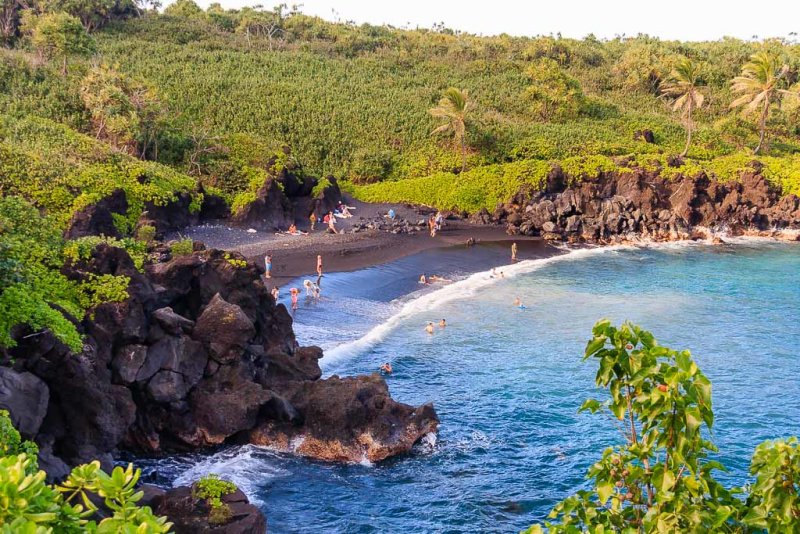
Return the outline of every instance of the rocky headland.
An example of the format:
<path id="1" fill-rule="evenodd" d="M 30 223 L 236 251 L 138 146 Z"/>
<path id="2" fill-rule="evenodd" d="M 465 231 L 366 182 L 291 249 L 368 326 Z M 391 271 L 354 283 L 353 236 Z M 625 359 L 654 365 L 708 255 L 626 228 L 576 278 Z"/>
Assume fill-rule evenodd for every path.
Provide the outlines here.
<path id="1" fill-rule="evenodd" d="M 753 169 L 743 174 L 738 181 L 721 182 L 704 174 L 693 177 L 666 178 L 658 171 L 635 169 L 625 173 L 611 172 L 571 181 L 557 166 L 551 173 L 542 192 L 524 188 L 508 203 L 501 205 L 492 213 L 485 211 L 473 215 L 469 220 L 485 224 L 503 224 L 511 235 L 540 236 L 547 240 L 604 244 L 633 240 L 667 241 L 714 238 L 717 233 L 732 235 L 756 235 L 797 240 L 796 230 L 800 227 L 800 199 L 794 195 L 782 195 L 780 189 L 765 179 L 756 164 Z"/>
<path id="2" fill-rule="evenodd" d="M 121 302 L 99 304 L 77 322 L 85 337 L 82 351 L 74 354 L 47 331 L 35 332 L 21 326 L 15 333 L 17 346 L 3 352 L 0 370 L 0 405 L 8 408 L 22 435 L 39 443 L 41 465 L 53 479 L 66 475 L 68 467 L 97 458 L 109 467 L 118 449 L 150 454 L 190 450 L 232 442 L 253 442 L 323 460 L 352 462 L 378 460 L 409 450 L 418 439 L 437 428 L 438 420 L 432 406 L 411 407 L 392 400 L 385 382 L 378 376 L 321 379 L 319 347 L 300 347 L 294 337 L 291 318 L 283 305 L 277 305 L 262 282 L 259 270 L 236 253 L 205 249 L 197 243 L 192 254 L 173 257 L 165 250 L 161 260 L 138 271 L 124 250 L 100 243 L 89 259 L 64 266 L 64 273 L 74 280 L 105 274 L 129 277 L 128 298 Z"/>

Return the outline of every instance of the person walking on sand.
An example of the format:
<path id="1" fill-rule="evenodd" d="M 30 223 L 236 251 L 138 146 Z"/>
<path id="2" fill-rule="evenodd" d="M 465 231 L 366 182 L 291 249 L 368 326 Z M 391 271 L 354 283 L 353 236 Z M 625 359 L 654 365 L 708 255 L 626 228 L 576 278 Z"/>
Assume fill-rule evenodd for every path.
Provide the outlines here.
<path id="1" fill-rule="evenodd" d="M 425 329 L 427 333 L 432 335 L 434 332 L 434 327 L 433 322 L 429 322 Z"/>
<path id="2" fill-rule="evenodd" d="M 272 258 L 270 254 L 265 255 L 265 277 L 268 279 L 272 278 L 271 277 Z"/>
<path id="3" fill-rule="evenodd" d="M 511 248 L 511 256 L 512 262 L 516 262 L 517 260 L 517 243 L 513 241 Z"/>
<path id="4" fill-rule="evenodd" d="M 336 234 L 338 233 L 335 227 L 335 215 L 331 212 L 330 211 L 327 217 L 328 221 L 328 226 L 327 231 L 330 233 Z"/>
<path id="5" fill-rule="evenodd" d="M 309 217 L 310 225 L 310 230 L 312 233 L 315 229 L 315 227 L 317 220 L 316 214 L 312 211 L 312 212 Z"/>

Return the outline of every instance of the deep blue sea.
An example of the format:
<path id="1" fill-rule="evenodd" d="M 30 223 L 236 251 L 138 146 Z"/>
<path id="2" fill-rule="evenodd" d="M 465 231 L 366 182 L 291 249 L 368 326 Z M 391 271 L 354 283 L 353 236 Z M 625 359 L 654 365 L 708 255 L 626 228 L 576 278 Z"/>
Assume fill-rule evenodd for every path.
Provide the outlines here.
<path id="1" fill-rule="evenodd" d="M 581 249 L 546 259 L 527 259 L 507 266 L 507 246 L 491 245 L 430 251 L 358 272 L 325 275 L 321 302 L 303 301 L 295 314 L 295 329 L 301 344 L 320 344 L 327 352 L 322 364 L 325 375 L 372 373 L 384 362 L 391 362 L 395 372 L 387 379 L 394 399 L 411 404 L 433 401 L 442 423 L 437 437 L 418 445 L 412 454 L 375 465 L 325 465 L 248 446 L 225 449 L 210 456 L 192 455 L 159 461 L 159 472 L 166 481 L 187 482 L 211 470 L 233 479 L 266 511 L 270 532 L 515 532 L 544 517 L 556 502 L 583 487 L 585 470 L 619 436 L 606 417 L 576 413 L 584 398 L 598 394 L 593 385 L 595 366 L 580 359 L 594 321 L 606 317 L 618 322 L 629 319 L 654 332 L 660 343 L 678 349 L 688 348 L 712 382 L 716 420 L 713 437 L 730 472 L 721 478 L 730 485 L 746 483 L 751 451 L 761 440 L 800 434 L 800 245 L 753 240 L 726 245 L 681 244 L 642 248 Z M 452 284 L 421 286 L 416 282 L 421 272 L 454 278 Z M 449 326 L 429 336 L 423 326 L 445 317 Z M 527 308 L 512 305 L 518 296 Z"/>

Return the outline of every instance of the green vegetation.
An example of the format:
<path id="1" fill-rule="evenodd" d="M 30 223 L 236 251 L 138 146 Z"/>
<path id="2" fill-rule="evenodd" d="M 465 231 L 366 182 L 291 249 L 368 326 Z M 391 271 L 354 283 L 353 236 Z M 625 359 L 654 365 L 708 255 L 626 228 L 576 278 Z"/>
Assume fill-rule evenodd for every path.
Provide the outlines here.
<path id="1" fill-rule="evenodd" d="M 199 479 L 194 487 L 194 494 L 196 498 L 205 499 L 210 508 L 209 521 L 212 525 L 224 524 L 231 518 L 231 511 L 229 506 L 220 499 L 223 496 L 234 493 L 237 489 L 234 483 L 219 478 L 217 474 L 210 474 Z"/>
<path id="2" fill-rule="evenodd" d="M 468 91 L 450 87 L 444 93 L 437 106 L 428 110 L 432 117 L 446 121 L 434 129 L 432 134 L 452 132 L 454 144 L 459 147 L 462 155 L 462 173 L 466 168 L 467 158 L 466 149 L 466 129 L 468 114 L 473 105 L 469 98 Z"/>
<path id="3" fill-rule="evenodd" d="M 693 360 L 689 351 L 676 351 L 659 345 L 651 333 L 627 322 L 617 329 L 604 319 L 596 324 L 585 351 L 584 360 L 591 358 L 599 363 L 595 384 L 608 392 L 609 398 L 604 401 L 589 399 L 581 407 L 581 411 L 609 414 L 622 434 L 624 444 L 606 449 L 598 462 L 591 466 L 587 474 L 591 487 L 559 503 L 552 511 L 546 527 L 550 533 L 595 532 L 729 532 L 742 533 L 763 530 L 770 532 L 796 532 L 800 519 L 800 448 L 796 438 L 761 443 L 755 450 L 750 471 L 757 481 L 749 487 L 727 489 L 714 479 L 714 471 L 724 470 L 724 466 L 708 457 L 718 451 L 708 436 L 714 421 L 710 382 Z M 544 532 L 540 524 L 528 528 L 527 533 Z"/>
<path id="4" fill-rule="evenodd" d="M 1 197 L 0 202 L 0 291 L 0 346 L 14 346 L 10 331 L 15 325 L 26 324 L 36 330 L 48 327 L 58 339 L 77 351 L 81 348 L 81 340 L 73 323 L 52 305 L 57 306 L 73 317 L 80 318 L 92 307 L 103 302 L 121 301 L 127 298 L 128 277 L 94 276 L 79 282 L 67 278 L 59 271 L 66 261 L 88 260 L 92 249 L 101 241 L 124 247 L 124 243 L 98 238 L 86 238 L 65 243 L 56 225 L 46 217 L 42 217 L 34 207 L 18 197 Z M 130 250 L 135 253 L 136 244 L 130 243 Z"/>
<path id="5" fill-rule="evenodd" d="M 701 81 L 701 73 L 699 65 L 684 57 L 678 62 L 673 71 L 671 78 L 662 84 L 661 91 L 665 96 L 674 98 L 672 109 L 676 111 L 681 111 L 687 135 L 685 148 L 680 156 L 685 157 L 688 153 L 691 143 L 693 126 L 693 111 L 700 109 L 703 105 L 705 98 L 699 88 Z"/>
<path id="6" fill-rule="evenodd" d="M 61 278 L 57 270 L 78 245 L 67 247 L 58 236 L 75 212 L 121 188 L 128 195 L 129 211 L 113 218 L 124 238 L 115 244 L 129 250 L 140 269 L 154 235 L 149 228 L 135 229 L 146 204 L 166 205 L 185 192 L 192 195 L 191 209 L 200 210 L 204 191 L 221 195 L 237 214 L 252 200 L 266 178 L 290 169 L 298 177 L 335 175 L 345 189 L 364 200 L 412 202 L 461 211 L 491 210 L 523 189 L 538 190 L 556 165 L 574 182 L 601 171 L 627 172 L 638 165 L 670 177 L 706 173 L 723 180 L 735 180 L 759 160 L 765 177 L 789 193 L 800 193 L 800 106 L 796 97 L 800 68 L 800 45 L 783 40 L 694 42 L 663 41 L 646 35 L 602 41 L 590 36 L 581 40 L 552 37 L 479 37 L 438 26 L 429 30 L 327 22 L 285 7 L 227 10 L 216 4 L 204 11 L 191 0 L 174 2 L 160 15 L 138 0 L 32 0 L 6 3 L 0 11 L 0 107 L 0 195 L 22 197 L 38 211 L 31 221 L 46 220 L 50 245 L 29 247 L 46 260 L 43 268 L 19 245 L 1 248 L 4 321 L 0 326 L 0 344 L 7 345 L 12 320 L 52 329 L 72 347 L 80 346 L 73 327 L 52 304 L 78 318 L 101 299 L 122 299 L 124 280 L 88 279 L 83 286 Z M 653 131 L 654 144 L 633 135 L 643 130 Z M 38 239 L 33 229 L 12 239 Z M 315 195 L 328 183 L 323 178 L 314 190 Z"/>
<path id="7" fill-rule="evenodd" d="M 192 238 L 183 238 L 172 243 L 170 247 L 170 251 L 173 256 L 183 256 L 192 254 L 194 248 L 194 244 Z"/>
<path id="8" fill-rule="evenodd" d="M 40 534 L 68 532 L 131 532 L 154 534 L 169 532 L 171 525 L 165 517 L 156 517 L 149 507 L 139 507 L 137 503 L 144 494 L 135 490 L 140 474 L 139 469 L 116 467 L 110 476 L 101 470 L 99 462 L 94 462 L 74 468 L 64 483 L 56 486 L 45 484 L 46 473 L 38 469 L 36 458 L 38 450 L 34 443 L 23 440 L 12 424 L 6 411 L 0 410 L 0 464 L 0 531 L 5 532 Z M 108 510 L 108 516 L 98 521 L 94 517 L 99 508 L 89 497 L 101 499 Z"/>

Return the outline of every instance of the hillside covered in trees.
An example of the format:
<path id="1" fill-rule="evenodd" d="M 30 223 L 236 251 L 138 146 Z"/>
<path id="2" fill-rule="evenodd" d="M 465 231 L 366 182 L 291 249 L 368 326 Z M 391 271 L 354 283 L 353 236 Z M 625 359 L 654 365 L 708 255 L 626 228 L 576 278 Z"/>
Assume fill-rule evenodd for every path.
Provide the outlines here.
<path id="1" fill-rule="evenodd" d="M 281 148 L 289 147 L 293 163 L 312 176 L 331 174 L 358 184 L 417 179 L 413 188 L 386 184 L 355 191 L 375 201 L 413 189 L 408 199 L 423 203 L 431 191 L 457 193 L 439 201 L 440 207 L 468 209 L 487 207 L 513 193 L 520 183 L 538 183 L 556 161 L 573 177 L 621 166 L 671 167 L 673 173 L 693 174 L 705 169 L 723 179 L 733 178 L 758 155 L 767 166 L 767 174 L 787 189 L 795 191 L 800 137 L 795 89 L 800 63 L 800 45 L 778 40 L 747 42 L 731 39 L 699 43 L 668 42 L 646 36 L 602 41 L 589 36 L 582 40 L 553 37 L 478 37 L 442 27 L 412 30 L 328 22 L 286 8 L 225 10 L 214 4 L 205 12 L 192 2 L 180 0 L 159 15 L 134 4 L 94 2 L 46 3 L 17 13 L 18 25 L 4 33 L 6 45 L 0 65 L 3 166 L 24 157 L 47 161 L 46 181 L 71 181 L 68 175 L 110 163 L 116 170 L 137 168 L 163 176 L 167 190 L 199 180 L 232 196 L 243 191 Z M 463 144 L 450 128 L 432 135 L 449 115 L 431 113 L 449 86 L 464 92 Z M 69 23 L 61 7 L 76 17 L 70 44 L 52 43 L 49 26 Z M 44 206 L 58 201 L 34 197 L 36 191 L 21 191 Z M 3 182 L 4 192 L 16 186 Z M 81 38 L 81 25 L 90 33 Z"/>
<path id="2" fill-rule="evenodd" d="M 405 201 L 472 213 L 508 201 L 522 187 L 541 188 L 554 166 L 574 182 L 603 173 L 644 169 L 668 178 L 705 173 L 721 181 L 734 180 L 753 166 L 785 194 L 800 192 L 800 134 L 797 83 L 800 72 L 800 45 L 782 40 L 744 41 L 732 39 L 698 43 L 668 42 L 643 35 L 606 41 L 593 38 L 474 36 L 442 27 L 414 30 L 326 21 L 288 8 L 225 10 L 216 4 L 204 11 L 190 0 L 173 2 L 161 13 L 136 0 L 18 0 L 4 3 L 0 18 L 0 176 L 1 280 L 4 291 L 2 335 L 6 336 L 14 324 L 52 325 L 72 347 L 80 342 L 59 313 L 43 302 L 50 301 L 77 317 L 98 302 L 124 298 L 123 281 L 108 277 L 69 282 L 57 271 L 65 260 L 79 261 L 98 240 L 64 241 L 60 236 L 75 213 L 122 188 L 128 205 L 112 219 L 120 237 L 113 243 L 124 247 L 141 263 L 152 228 L 136 229 L 145 207 L 164 205 L 180 196 L 197 213 L 210 192 L 225 200 L 235 213 L 250 202 L 267 177 L 288 169 L 301 178 L 333 175 L 356 196 L 370 201 Z"/>

